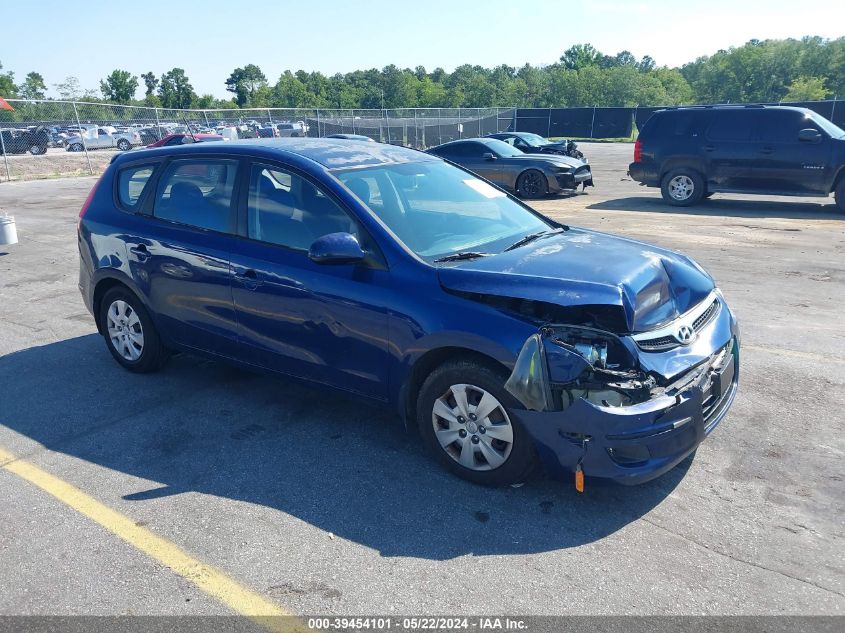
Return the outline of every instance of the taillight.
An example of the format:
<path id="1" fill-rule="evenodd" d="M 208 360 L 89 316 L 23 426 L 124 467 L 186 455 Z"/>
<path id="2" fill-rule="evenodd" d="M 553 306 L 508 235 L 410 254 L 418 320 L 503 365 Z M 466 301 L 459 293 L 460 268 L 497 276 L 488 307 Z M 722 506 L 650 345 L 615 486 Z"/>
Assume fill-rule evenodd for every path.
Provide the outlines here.
<path id="1" fill-rule="evenodd" d="M 635 143 L 634 148 L 634 163 L 638 163 L 642 161 L 642 141 L 638 139 Z"/>
<path id="2" fill-rule="evenodd" d="M 89 193 L 82 206 L 79 213 L 77 228 L 78 232 L 81 227 L 81 222 L 87 211 L 93 198 L 102 179 L 102 175 L 96 182 Z"/>

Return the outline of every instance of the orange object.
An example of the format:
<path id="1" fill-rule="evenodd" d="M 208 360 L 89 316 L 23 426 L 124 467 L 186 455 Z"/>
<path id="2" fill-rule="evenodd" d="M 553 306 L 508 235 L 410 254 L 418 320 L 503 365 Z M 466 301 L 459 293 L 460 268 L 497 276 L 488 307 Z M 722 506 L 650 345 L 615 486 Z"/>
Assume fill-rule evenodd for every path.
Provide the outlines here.
<path id="1" fill-rule="evenodd" d="M 6 100 L 1 97 L 0 98 L 0 110 L 5 110 L 14 111 L 14 109 Z"/>
<path id="2" fill-rule="evenodd" d="M 577 464 L 575 472 L 575 487 L 578 493 L 584 493 L 584 474 L 580 464 Z"/>

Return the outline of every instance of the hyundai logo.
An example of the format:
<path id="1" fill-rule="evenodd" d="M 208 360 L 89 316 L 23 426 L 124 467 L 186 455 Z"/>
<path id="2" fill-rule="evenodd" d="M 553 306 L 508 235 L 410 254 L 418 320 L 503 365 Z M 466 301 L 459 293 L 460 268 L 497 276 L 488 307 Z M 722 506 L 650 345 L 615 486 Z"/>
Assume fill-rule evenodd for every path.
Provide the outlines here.
<path id="1" fill-rule="evenodd" d="M 676 339 L 681 343 L 687 345 L 693 342 L 696 337 L 696 333 L 692 326 L 688 325 L 683 325 L 678 328 L 676 335 Z"/>

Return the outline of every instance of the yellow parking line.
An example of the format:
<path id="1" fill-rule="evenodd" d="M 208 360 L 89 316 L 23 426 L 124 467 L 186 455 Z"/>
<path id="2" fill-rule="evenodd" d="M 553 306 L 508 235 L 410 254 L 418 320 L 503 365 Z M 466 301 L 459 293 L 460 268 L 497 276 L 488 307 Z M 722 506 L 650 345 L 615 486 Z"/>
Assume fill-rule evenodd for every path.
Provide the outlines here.
<path id="1" fill-rule="evenodd" d="M 21 459 L 0 447 L 0 468 L 16 475 L 48 493 L 66 505 L 87 517 L 189 581 L 208 594 L 237 613 L 251 618 L 268 629 L 289 631 L 298 628 L 301 623 L 267 616 L 291 616 L 291 613 L 238 583 L 219 570 L 198 560 L 173 543 L 141 526 L 128 517 L 98 501 L 72 485 Z"/>

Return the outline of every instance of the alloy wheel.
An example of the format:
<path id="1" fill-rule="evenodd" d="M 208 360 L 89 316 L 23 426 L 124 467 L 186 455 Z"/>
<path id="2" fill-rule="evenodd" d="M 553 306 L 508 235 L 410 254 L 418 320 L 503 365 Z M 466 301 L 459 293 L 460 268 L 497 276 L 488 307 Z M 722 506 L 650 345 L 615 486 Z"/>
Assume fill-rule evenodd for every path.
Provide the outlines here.
<path id="1" fill-rule="evenodd" d="M 695 188 L 693 180 L 688 175 L 678 175 L 671 179 L 668 186 L 669 194 L 674 200 L 681 201 L 687 200 L 693 195 Z"/>

